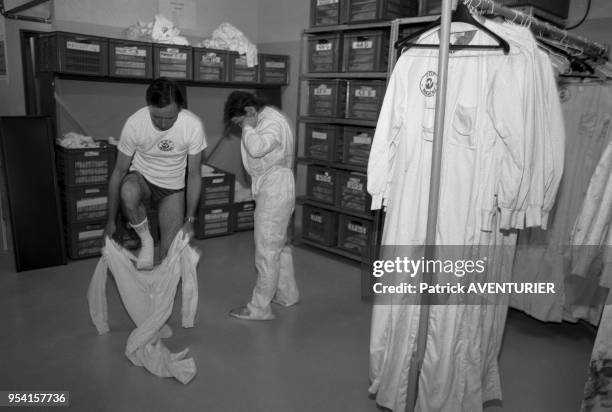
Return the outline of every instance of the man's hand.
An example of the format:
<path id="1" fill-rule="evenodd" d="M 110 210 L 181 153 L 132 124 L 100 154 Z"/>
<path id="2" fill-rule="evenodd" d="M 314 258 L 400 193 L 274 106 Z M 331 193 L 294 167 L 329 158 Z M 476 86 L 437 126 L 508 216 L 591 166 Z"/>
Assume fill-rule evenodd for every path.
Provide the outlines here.
<path id="1" fill-rule="evenodd" d="M 195 235 L 194 228 L 194 221 L 190 219 L 186 219 L 182 227 L 183 232 L 191 239 L 193 239 Z"/>
<path id="2" fill-rule="evenodd" d="M 249 115 L 247 114 L 244 118 L 244 119 L 241 126 L 244 128 L 246 126 L 256 127 L 258 118 L 256 114 L 254 115 Z"/>
<path id="3" fill-rule="evenodd" d="M 107 237 L 112 238 L 116 231 L 116 225 L 114 221 L 113 220 L 109 220 L 106 225 L 103 235 L 103 238 Z"/>

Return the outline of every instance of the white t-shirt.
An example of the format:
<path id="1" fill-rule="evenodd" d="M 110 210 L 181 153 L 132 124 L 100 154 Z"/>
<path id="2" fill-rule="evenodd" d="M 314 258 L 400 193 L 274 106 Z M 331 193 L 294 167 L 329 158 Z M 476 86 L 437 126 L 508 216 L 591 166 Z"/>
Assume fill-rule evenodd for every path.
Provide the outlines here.
<path id="1" fill-rule="evenodd" d="M 193 113 L 185 109 L 180 110 L 176 121 L 170 129 L 162 131 L 156 129 L 151 120 L 148 107 L 143 107 L 128 118 L 121 133 L 118 149 L 127 156 L 133 156 L 130 171 L 139 171 L 149 182 L 166 189 L 180 189 L 184 187 L 187 161 L 187 156 L 197 154 L 206 148 L 206 141 L 202 121 Z"/>

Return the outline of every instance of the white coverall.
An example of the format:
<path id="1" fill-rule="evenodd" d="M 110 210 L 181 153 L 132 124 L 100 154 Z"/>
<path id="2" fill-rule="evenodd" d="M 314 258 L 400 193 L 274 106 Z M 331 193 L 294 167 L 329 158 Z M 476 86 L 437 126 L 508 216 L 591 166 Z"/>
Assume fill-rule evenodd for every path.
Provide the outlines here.
<path id="1" fill-rule="evenodd" d="M 259 114 L 256 127 L 244 126 L 242 133 L 241 153 L 244 166 L 252 179 L 252 189 L 256 204 L 254 219 L 255 262 L 258 277 L 251 300 L 247 305 L 252 318 L 269 319 L 274 318 L 270 305 L 272 300 L 284 306 L 289 306 L 298 302 L 299 294 L 295 279 L 291 246 L 287 246 L 287 229 L 295 204 L 295 185 L 292 170 L 294 139 L 289 123 L 283 114 L 270 107 L 264 107 Z"/>
<path id="2" fill-rule="evenodd" d="M 173 377 L 185 384 L 192 380 L 196 373 L 196 366 L 193 358 L 185 358 L 188 349 L 172 354 L 160 340 L 172 336 L 172 330 L 165 323 L 171 314 L 179 280 L 182 280 L 182 327 L 193 327 L 198 302 L 197 267 L 200 254 L 189 245 L 189 238 L 180 230 L 170 247 L 167 257 L 151 271 L 142 272 L 137 270 L 132 262 L 136 257 L 113 241 L 107 239 L 102 255 L 89 285 L 88 296 L 90 316 L 99 333 L 109 332 L 106 296 L 106 284 L 108 268 L 112 272 L 124 305 L 130 316 L 137 326 L 128 337 L 125 354 L 135 366 L 142 366 L 159 377 Z"/>

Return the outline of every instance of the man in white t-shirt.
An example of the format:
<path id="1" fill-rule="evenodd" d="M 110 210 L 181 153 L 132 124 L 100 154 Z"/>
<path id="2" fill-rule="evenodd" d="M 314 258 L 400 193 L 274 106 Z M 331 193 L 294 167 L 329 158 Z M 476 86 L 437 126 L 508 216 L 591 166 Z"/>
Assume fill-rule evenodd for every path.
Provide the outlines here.
<path id="1" fill-rule="evenodd" d="M 201 188 L 201 155 L 206 145 L 203 124 L 196 115 L 184 108 L 184 98 L 176 83 L 168 79 L 160 78 L 153 81 L 146 91 L 147 106 L 140 109 L 128 118 L 121 133 L 116 164 L 109 182 L 109 212 L 105 235 L 111 237 L 116 229 L 115 218 L 120 204 L 130 223 L 140 238 L 142 246 L 137 261 L 137 269 L 152 270 L 154 260 L 154 243 L 149 228 L 145 204 L 150 202 L 152 207 L 157 208 L 161 238 L 159 250 L 160 258 L 164 258 L 173 239 L 182 227 L 188 235 L 193 236 L 193 229 Z"/>

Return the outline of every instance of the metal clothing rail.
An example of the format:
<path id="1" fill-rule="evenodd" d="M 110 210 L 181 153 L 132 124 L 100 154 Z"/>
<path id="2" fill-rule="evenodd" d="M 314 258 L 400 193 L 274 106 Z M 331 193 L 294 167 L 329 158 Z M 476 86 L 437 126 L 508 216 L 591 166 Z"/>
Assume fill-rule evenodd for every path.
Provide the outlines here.
<path id="1" fill-rule="evenodd" d="M 502 6 L 492 0 L 460 0 L 467 6 L 475 9 L 484 14 L 496 15 L 503 17 L 507 20 L 517 24 L 529 27 L 535 36 L 553 40 L 580 50 L 586 56 L 596 59 L 608 59 L 608 51 L 607 47 L 599 43 L 591 41 L 581 36 L 576 35 L 514 9 Z"/>

